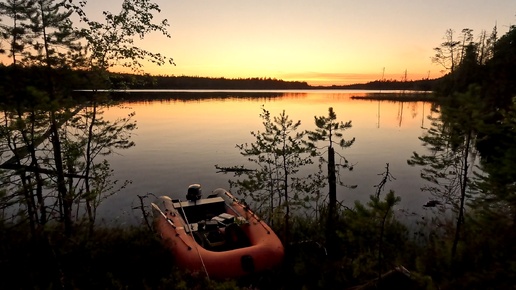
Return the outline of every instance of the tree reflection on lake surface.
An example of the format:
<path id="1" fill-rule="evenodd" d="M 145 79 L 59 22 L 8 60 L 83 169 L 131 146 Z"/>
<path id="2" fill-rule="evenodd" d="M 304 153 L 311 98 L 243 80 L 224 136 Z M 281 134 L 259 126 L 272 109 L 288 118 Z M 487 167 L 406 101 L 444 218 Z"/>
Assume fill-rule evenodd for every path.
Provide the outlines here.
<path id="1" fill-rule="evenodd" d="M 139 201 L 136 196 L 151 192 L 157 195 L 167 194 L 175 198 L 184 198 L 189 184 L 200 183 L 204 188 L 205 195 L 218 187 L 228 187 L 228 181 L 232 176 L 218 173 L 214 165 L 229 166 L 245 163 L 245 158 L 240 155 L 235 145 L 253 141 L 250 131 L 262 130 L 260 115 L 262 106 L 276 116 L 284 110 L 294 120 L 301 120 L 301 130 L 314 130 L 314 116 L 325 115 L 331 106 L 342 121 L 352 120 L 352 128 L 346 131 L 347 138 L 356 138 L 355 145 L 340 152 L 354 166 L 354 170 L 342 173 L 341 179 L 346 184 L 357 185 L 356 189 L 337 187 L 338 200 L 349 206 L 356 200 L 367 201 L 381 179 L 386 163 L 390 163 L 390 171 L 395 178 L 385 186 L 387 190 L 392 189 L 402 198 L 399 208 L 407 212 L 419 212 L 430 197 L 420 190 L 423 182 L 418 168 L 411 167 L 406 163 L 414 151 L 424 150 L 418 138 L 426 131 L 427 116 L 432 115 L 430 103 L 421 102 L 381 101 L 352 99 L 353 96 L 368 96 L 368 91 L 328 90 L 309 90 L 305 91 L 271 91 L 224 92 L 210 91 L 156 92 L 132 94 L 122 107 L 112 107 L 105 111 L 105 117 L 113 120 L 133 110 L 139 127 L 132 139 L 137 146 L 109 158 L 117 180 L 132 180 L 132 184 L 121 192 L 105 201 L 99 209 L 100 216 L 107 221 L 115 220 L 132 223 L 139 221 L 138 213 L 131 210 Z"/>
<path id="2" fill-rule="evenodd" d="M 33 234 L 50 222 L 62 223 L 66 234 L 72 233 L 75 224 L 85 221 L 92 227 L 95 223 L 97 209 L 103 200 L 124 188 L 126 184 L 113 181 L 110 165 L 105 158 L 118 150 L 131 148 L 134 144 L 131 140 L 131 133 L 136 127 L 131 119 L 133 114 L 118 117 L 110 121 L 103 119 L 103 108 L 108 107 L 107 103 L 101 105 L 97 100 L 98 95 L 93 95 L 88 102 L 56 102 L 50 105 L 43 102 L 34 102 L 24 105 L 19 102 L 14 105 L 2 105 L 1 126 L 2 138 L 0 143 L 2 184 L 0 198 L 0 222 L 9 221 L 16 223 L 27 223 Z"/>

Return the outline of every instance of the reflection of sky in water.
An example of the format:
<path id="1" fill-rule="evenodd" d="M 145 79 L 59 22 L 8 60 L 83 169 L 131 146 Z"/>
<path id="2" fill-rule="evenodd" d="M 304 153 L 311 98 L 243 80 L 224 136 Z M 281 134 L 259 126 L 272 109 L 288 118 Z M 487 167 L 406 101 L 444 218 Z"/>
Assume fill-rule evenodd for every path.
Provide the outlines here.
<path id="1" fill-rule="evenodd" d="M 112 119 L 124 116 L 131 111 L 135 111 L 138 128 L 133 136 L 136 146 L 110 158 L 117 179 L 134 181 L 125 190 L 106 200 L 99 210 L 100 218 L 108 220 L 119 216 L 121 222 L 133 222 L 140 212 L 130 210 L 139 203 L 138 196 L 150 192 L 160 196 L 164 194 L 183 199 L 189 184 L 201 183 L 205 195 L 218 187 L 228 187 L 228 181 L 233 175 L 216 173 L 215 165 L 228 166 L 244 164 L 246 158 L 240 155 L 235 145 L 255 141 L 249 132 L 263 130 L 260 115 L 262 105 L 276 117 L 283 109 L 294 121 L 301 120 L 301 129 L 314 130 L 314 116 L 327 116 L 329 106 L 333 107 L 340 121 L 352 121 L 353 127 L 344 133 L 345 139 L 357 138 L 353 146 L 339 151 L 354 165 L 354 171 L 343 171 L 342 178 L 346 184 L 359 186 L 355 189 L 338 187 L 339 200 L 344 200 L 345 204 L 351 206 L 356 199 L 366 203 L 375 191 L 374 185 L 379 184 L 387 162 L 390 166 L 390 171 L 396 179 L 386 184 L 385 192 L 392 188 L 403 199 L 399 207 L 411 212 L 420 212 L 423 204 L 430 198 L 429 194 L 421 192 L 422 181 L 419 176 L 420 168 L 407 166 L 407 161 L 414 151 L 422 153 L 424 149 L 418 139 L 425 131 L 421 126 L 428 127 L 430 122 L 426 118 L 430 113 L 430 103 L 405 103 L 351 100 L 351 96 L 364 94 L 358 91 L 308 91 L 301 93 L 287 93 L 283 97 L 270 99 L 254 99 L 234 98 L 181 101 L 176 100 L 126 104 L 130 109 L 111 108 L 105 111 L 105 119 Z"/>

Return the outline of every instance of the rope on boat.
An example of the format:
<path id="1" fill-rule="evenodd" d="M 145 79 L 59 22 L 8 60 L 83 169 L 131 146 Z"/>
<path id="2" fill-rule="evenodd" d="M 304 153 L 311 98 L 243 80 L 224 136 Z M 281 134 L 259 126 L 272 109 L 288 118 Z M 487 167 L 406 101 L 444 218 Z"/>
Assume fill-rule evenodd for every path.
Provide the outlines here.
<path id="1" fill-rule="evenodd" d="M 193 235 L 193 231 L 190 225 L 187 217 L 185 213 L 182 205 L 181 200 L 179 200 L 179 204 L 185 220 L 187 224 L 191 238 L 195 241 L 195 239 Z M 208 280 L 210 280 L 208 272 L 201 254 L 200 253 L 197 243 L 195 243 L 195 247 L 201 262 L 206 275 Z"/>
<path id="2" fill-rule="evenodd" d="M 174 224 L 170 218 L 166 218 L 166 220 L 167 220 L 169 224 L 171 224 L 176 231 L 176 236 L 179 237 L 182 242 L 187 246 L 189 250 L 191 250 L 191 246 L 184 240 L 183 239 L 177 231 L 177 227 Z"/>
<path id="3" fill-rule="evenodd" d="M 171 219 L 166 216 L 161 210 L 161 209 L 154 204 L 151 204 L 158 209 L 160 213 L 163 217 L 176 231 L 176 236 L 178 236 L 183 243 L 190 249 L 191 249 L 191 246 L 181 237 L 177 231 L 177 226 L 173 223 Z"/>

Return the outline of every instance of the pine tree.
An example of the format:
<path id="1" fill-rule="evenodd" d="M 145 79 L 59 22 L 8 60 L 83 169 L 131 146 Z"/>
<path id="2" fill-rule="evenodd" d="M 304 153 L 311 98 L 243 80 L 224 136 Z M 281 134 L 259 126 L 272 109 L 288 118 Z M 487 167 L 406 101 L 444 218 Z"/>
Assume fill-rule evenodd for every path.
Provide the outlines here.
<path id="1" fill-rule="evenodd" d="M 28 19 L 35 13 L 35 9 L 33 6 L 33 1 L 29 0 L 6 0 L 5 3 L 0 1 L 0 15 L 4 16 L 6 21 L 11 21 L 11 24 L 0 24 L 0 28 L 1 38 L 6 40 L 9 46 L 8 51 L 8 57 L 10 57 L 13 65 L 17 66 L 18 57 L 24 50 L 27 44 L 26 39 L 28 31 Z M 5 49 L 2 53 L 6 53 Z"/>
<path id="2" fill-rule="evenodd" d="M 271 223 L 275 222 L 273 217 L 279 212 L 283 212 L 283 242 L 289 242 L 291 210 L 301 207 L 306 207 L 309 202 L 318 196 L 317 192 L 321 185 L 320 174 L 310 174 L 306 176 L 300 176 L 299 172 L 302 167 L 313 163 L 311 156 L 311 149 L 303 140 L 306 133 L 298 129 L 302 122 L 293 120 L 283 111 L 278 117 L 271 117 L 270 112 L 263 108 L 260 116 L 263 121 L 264 131 L 250 132 L 256 141 L 250 144 L 246 143 L 237 146 L 243 156 L 247 157 L 250 162 L 258 168 L 246 171 L 243 166 L 230 167 L 231 171 L 236 172 L 236 177 L 245 177 L 235 181 L 230 181 L 231 186 L 236 188 L 238 194 L 251 197 L 258 208 L 265 207 L 267 211 L 265 216 Z"/>
<path id="3" fill-rule="evenodd" d="M 328 246 L 330 253 L 336 247 L 334 246 L 335 236 L 334 222 L 337 218 L 337 171 L 338 166 L 351 170 L 354 168 L 349 165 L 347 159 L 341 156 L 344 164 L 337 164 L 335 161 L 335 154 L 334 145 L 338 145 L 342 148 L 350 147 L 354 143 L 355 139 L 345 140 L 342 132 L 351 128 L 351 120 L 345 123 L 337 121 L 337 115 L 330 106 L 327 116 L 314 117 L 316 127 L 315 131 L 307 131 L 310 141 L 309 146 L 313 149 L 312 154 L 320 156 L 320 161 L 327 164 L 327 179 L 329 190 L 328 196 L 329 196 L 327 220 L 326 235 Z M 319 141 L 327 142 L 327 145 L 322 148 L 327 148 L 327 160 L 324 159 L 323 154 L 316 146 Z"/>
<path id="4" fill-rule="evenodd" d="M 87 18 L 82 9 L 86 3 L 81 1 L 77 6 L 71 1 L 34 0 L 20 1 L 10 0 L 0 6 L 0 10 L 6 17 L 4 21 L 12 20 L 14 25 L 2 25 L 2 36 L 11 47 L 5 51 L 11 56 L 12 66 L 5 71 L 11 80 L 2 91 L 6 100 L 2 130 L 8 141 L 6 149 L 14 155 L 0 166 L 1 169 L 16 170 L 20 180 L 12 180 L 13 187 L 19 187 L 4 199 L 2 206 L 23 205 L 20 209 L 25 209 L 33 232 L 53 218 L 64 224 L 65 234 L 71 234 L 75 223 L 80 220 L 80 214 L 84 212 L 81 206 L 85 206 L 89 224 L 93 226 L 96 208 L 101 200 L 125 186 L 115 187 L 110 180 L 112 173 L 108 163 L 96 159 L 117 149 L 124 149 L 135 145 L 130 140 L 130 132 L 136 128 L 131 115 L 114 122 L 107 122 L 102 120 L 100 107 L 109 105 L 99 93 L 88 99 L 93 103 L 79 103 L 73 100 L 72 93 L 74 88 L 67 78 L 75 75 L 77 69 L 95 71 L 99 79 L 91 79 L 91 87 L 99 87 L 97 81 L 107 75 L 108 65 L 98 69 L 95 48 L 100 50 L 99 46 L 87 42 L 94 36 L 104 32 L 102 27 L 78 30 L 71 21 L 73 13 L 78 13 L 84 22 Z M 105 46 L 102 51 L 105 61 L 115 65 L 120 56 L 115 45 L 132 41 L 134 32 L 141 37 L 155 30 L 166 31 L 166 21 L 156 25 L 152 23 L 153 13 L 160 10 L 158 6 L 148 1 L 124 1 L 120 15 L 116 17 L 108 12 L 104 14 L 108 20 L 116 18 L 117 27 L 109 28 L 118 33 L 117 39 L 103 39 Z M 160 61 L 159 57 L 133 45 L 122 53 L 130 65 L 141 60 Z"/>

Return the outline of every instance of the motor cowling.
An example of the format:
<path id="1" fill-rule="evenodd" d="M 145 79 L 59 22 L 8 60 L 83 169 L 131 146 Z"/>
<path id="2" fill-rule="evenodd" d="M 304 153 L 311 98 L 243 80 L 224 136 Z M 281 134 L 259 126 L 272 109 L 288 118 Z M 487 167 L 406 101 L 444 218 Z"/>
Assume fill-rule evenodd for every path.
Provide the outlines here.
<path id="1" fill-rule="evenodd" d="M 189 186 L 188 189 L 186 197 L 187 200 L 194 201 L 199 200 L 202 196 L 202 190 L 200 184 L 193 184 Z"/>

